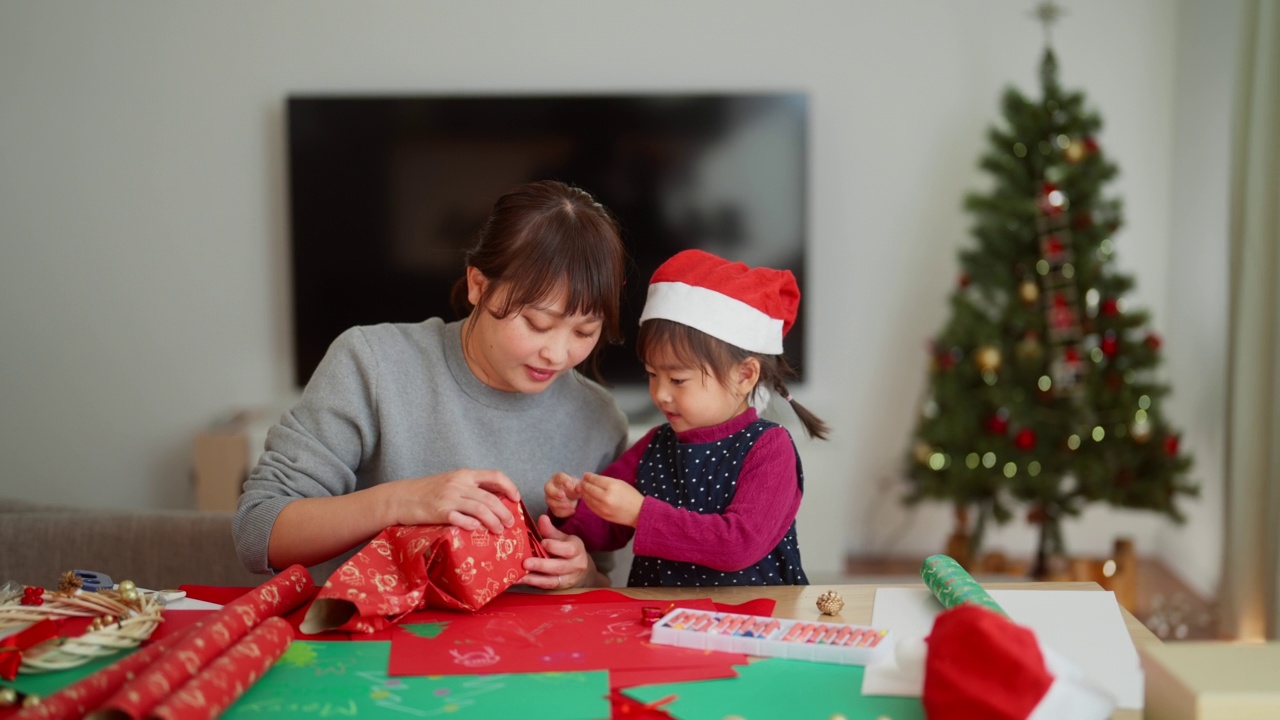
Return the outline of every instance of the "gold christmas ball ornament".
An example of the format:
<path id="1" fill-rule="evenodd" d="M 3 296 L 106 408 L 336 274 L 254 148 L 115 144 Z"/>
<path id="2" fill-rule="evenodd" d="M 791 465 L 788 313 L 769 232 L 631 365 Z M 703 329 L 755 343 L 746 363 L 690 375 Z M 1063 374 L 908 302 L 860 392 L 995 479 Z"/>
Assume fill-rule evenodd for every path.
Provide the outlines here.
<path id="1" fill-rule="evenodd" d="M 16 690 L 10 687 L 0 688 L 0 707 L 11 707 L 17 703 L 18 696 Z"/>
<path id="2" fill-rule="evenodd" d="M 1019 297 L 1021 301 L 1029 305 L 1038 301 L 1040 295 L 1040 291 L 1036 282 L 1032 280 L 1024 280 L 1019 287 Z"/>
<path id="3" fill-rule="evenodd" d="M 824 591 L 818 598 L 816 604 L 819 611 L 825 615 L 837 615 L 844 608 L 844 601 L 842 597 L 839 593 L 832 591 Z"/>
<path id="4" fill-rule="evenodd" d="M 982 372 L 994 372 L 999 370 L 1002 362 L 1002 354 L 999 348 L 991 345 L 982 345 L 974 351 L 974 359 L 977 366 Z"/>
<path id="5" fill-rule="evenodd" d="M 1069 162 L 1073 164 L 1081 162 L 1085 157 L 1087 153 L 1085 143 L 1079 139 L 1073 139 L 1063 151 L 1064 158 Z"/>

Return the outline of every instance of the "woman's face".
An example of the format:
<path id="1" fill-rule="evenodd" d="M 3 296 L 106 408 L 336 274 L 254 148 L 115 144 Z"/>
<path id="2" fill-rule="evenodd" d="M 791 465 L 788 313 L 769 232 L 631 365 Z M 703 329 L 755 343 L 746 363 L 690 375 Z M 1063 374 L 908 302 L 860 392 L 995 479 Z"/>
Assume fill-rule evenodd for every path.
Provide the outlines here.
<path id="1" fill-rule="evenodd" d="M 467 268 L 468 298 L 476 308 L 469 321 L 471 327 L 464 334 L 464 354 L 473 373 L 488 386 L 500 391 L 532 393 L 542 392 L 558 377 L 582 362 L 594 348 L 600 336 L 603 322 L 600 316 L 565 314 L 566 293 L 563 288 L 541 301 L 519 308 L 504 318 L 497 318 L 478 303 L 489 280 L 475 268 Z M 503 290 L 499 289 L 490 302 L 491 307 L 501 306 Z"/>

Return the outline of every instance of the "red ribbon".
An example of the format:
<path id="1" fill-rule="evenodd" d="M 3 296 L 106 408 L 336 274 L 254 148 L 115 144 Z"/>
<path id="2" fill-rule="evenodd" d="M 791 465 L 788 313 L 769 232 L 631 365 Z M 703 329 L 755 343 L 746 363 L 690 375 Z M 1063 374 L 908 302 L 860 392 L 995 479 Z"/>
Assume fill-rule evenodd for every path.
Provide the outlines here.
<path id="1" fill-rule="evenodd" d="M 58 637 L 59 633 L 57 625 L 49 618 L 38 622 L 18 633 L 9 636 L 0 641 L 0 677 L 10 681 L 15 679 L 21 664 L 23 651 L 48 640 Z"/>

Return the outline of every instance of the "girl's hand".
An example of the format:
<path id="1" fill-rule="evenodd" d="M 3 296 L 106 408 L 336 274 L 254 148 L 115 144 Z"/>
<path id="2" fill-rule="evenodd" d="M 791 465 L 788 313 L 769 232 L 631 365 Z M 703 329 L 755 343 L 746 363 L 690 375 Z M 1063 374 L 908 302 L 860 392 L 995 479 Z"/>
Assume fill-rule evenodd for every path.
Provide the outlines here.
<path id="1" fill-rule="evenodd" d="M 635 527 L 643 502 L 643 495 L 627 482 L 594 473 L 585 473 L 581 485 L 582 498 L 590 509 L 603 519 L 618 524 Z"/>
<path id="2" fill-rule="evenodd" d="M 552 557 L 548 558 L 529 557 L 524 560 L 524 568 L 529 572 L 519 583 L 549 590 L 555 590 L 581 586 L 587 587 L 594 586 L 606 587 L 610 584 L 607 578 L 598 572 L 590 555 L 586 552 L 582 540 L 576 536 L 565 534 L 555 527 L 547 515 L 541 515 L 538 520 L 538 528 L 543 537 L 543 546 Z"/>
<path id="3" fill-rule="evenodd" d="M 573 515 L 581 495 L 581 480 L 562 472 L 556 472 L 546 484 L 544 488 L 546 502 L 551 515 L 560 518 L 565 518 Z"/>
<path id="4" fill-rule="evenodd" d="M 496 470 L 457 469 L 440 475 L 402 480 L 377 486 L 386 490 L 387 496 L 389 525 L 451 524 L 466 530 L 475 530 L 483 526 L 492 532 L 499 533 L 515 524 L 515 516 L 500 502 L 499 495 L 504 495 L 514 501 L 520 501 L 519 490 L 506 475 Z"/>

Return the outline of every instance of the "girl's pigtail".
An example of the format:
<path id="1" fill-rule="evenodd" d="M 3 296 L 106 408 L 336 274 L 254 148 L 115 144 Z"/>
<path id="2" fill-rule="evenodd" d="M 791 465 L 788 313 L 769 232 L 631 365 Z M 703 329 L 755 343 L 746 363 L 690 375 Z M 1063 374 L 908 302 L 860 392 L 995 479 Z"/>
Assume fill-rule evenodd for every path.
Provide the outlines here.
<path id="1" fill-rule="evenodd" d="M 774 383 L 775 393 L 786 400 L 802 423 L 808 437 L 826 440 L 830 430 L 826 423 L 798 402 L 793 399 L 784 382 L 778 381 Z"/>

